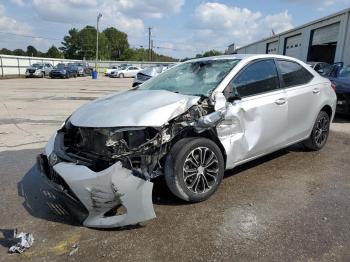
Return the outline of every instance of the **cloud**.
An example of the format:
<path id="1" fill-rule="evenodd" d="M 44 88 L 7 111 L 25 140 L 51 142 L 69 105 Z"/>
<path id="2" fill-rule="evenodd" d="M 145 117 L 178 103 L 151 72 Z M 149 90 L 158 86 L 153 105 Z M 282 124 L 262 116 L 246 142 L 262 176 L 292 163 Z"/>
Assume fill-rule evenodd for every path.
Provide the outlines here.
<path id="1" fill-rule="evenodd" d="M 286 11 L 279 13 L 265 16 L 260 12 L 254 12 L 246 8 L 241 8 L 214 2 L 207 2 L 199 5 L 195 10 L 192 26 L 197 32 L 192 41 L 200 44 L 201 48 L 205 50 L 209 48 L 224 48 L 229 44 L 234 42 L 238 46 L 243 45 L 262 38 L 270 36 L 272 29 L 277 33 L 287 30 L 292 28 L 292 16 Z"/>
<path id="2" fill-rule="evenodd" d="M 10 17 L 6 16 L 5 15 L 5 10 L 6 10 L 4 6 L 0 4 L 0 31 L 11 33 L 20 34 L 28 34 L 32 33 L 32 29 L 28 24 L 20 22 Z"/>
<path id="3" fill-rule="evenodd" d="M 161 18 L 170 13 L 178 13 L 181 9 L 184 4 L 184 0 L 146 0 L 142 1 L 136 0 L 115 0 L 116 7 L 117 5 L 123 13 L 124 12 L 129 15 L 134 16 L 139 16 L 145 18 Z"/>
<path id="4" fill-rule="evenodd" d="M 33 7 L 36 12 L 42 19 L 53 22 L 72 24 L 72 23 L 81 24 L 95 24 L 97 13 L 100 12 L 104 15 L 101 21 L 101 25 L 110 25 L 115 26 L 119 29 L 133 36 L 138 36 L 143 34 L 145 26 L 142 19 L 145 18 L 160 18 L 166 15 L 166 14 L 179 12 L 185 0 L 146 0 L 142 1 L 132 0 L 62 0 L 58 1 L 46 0 L 33 0 Z"/>
<path id="5" fill-rule="evenodd" d="M 11 2 L 18 6 L 22 7 L 25 6 L 25 1 L 23 0 L 11 0 Z"/>
<path id="6" fill-rule="evenodd" d="M 300 4 L 300 3 L 304 5 L 312 5 L 318 7 L 319 9 L 322 8 L 333 6 L 337 4 L 349 4 L 350 2 L 350 0 L 306 0 L 308 1 L 302 0 L 287 0 L 288 1 L 287 2 Z M 287 1 L 285 0 L 280 0 L 283 2 Z"/>

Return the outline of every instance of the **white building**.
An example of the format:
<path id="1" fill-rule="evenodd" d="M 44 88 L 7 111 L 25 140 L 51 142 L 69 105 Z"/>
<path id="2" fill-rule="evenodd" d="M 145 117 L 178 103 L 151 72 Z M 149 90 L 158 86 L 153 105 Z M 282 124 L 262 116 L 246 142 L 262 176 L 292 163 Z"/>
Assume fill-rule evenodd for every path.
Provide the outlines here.
<path id="1" fill-rule="evenodd" d="M 276 35 L 250 44 L 236 49 L 234 52 L 241 54 L 280 54 L 294 57 L 306 61 L 319 61 L 331 63 L 336 62 L 343 62 L 346 64 L 350 64 L 350 8 L 309 23 Z"/>

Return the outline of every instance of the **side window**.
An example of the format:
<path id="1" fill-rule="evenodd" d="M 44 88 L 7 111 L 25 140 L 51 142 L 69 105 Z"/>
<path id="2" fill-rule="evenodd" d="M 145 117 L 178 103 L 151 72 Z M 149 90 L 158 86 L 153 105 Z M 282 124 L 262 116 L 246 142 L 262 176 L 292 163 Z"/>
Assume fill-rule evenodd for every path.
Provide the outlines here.
<path id="1" fill-rule="evenodd" d="M 290 87 L 305 84 L 309 82 L 313 77 L 313 75 L 302 66 L 296 62 L 283 60 L 278 60 L 277 63 L 284 83 L 284 87 Z"/>
<path id="2" fill-rule="evenodd" d="M 266 92 L 275 90 L 279 88 L 279 81 L 276 67 L 274 61 L 271 59 L 254 62 L 253 64 L 249 65 L 234 78 L 229 85 L 233 90 L 231 92 L 242 97 L 250 96 L 255 95 Z"/>

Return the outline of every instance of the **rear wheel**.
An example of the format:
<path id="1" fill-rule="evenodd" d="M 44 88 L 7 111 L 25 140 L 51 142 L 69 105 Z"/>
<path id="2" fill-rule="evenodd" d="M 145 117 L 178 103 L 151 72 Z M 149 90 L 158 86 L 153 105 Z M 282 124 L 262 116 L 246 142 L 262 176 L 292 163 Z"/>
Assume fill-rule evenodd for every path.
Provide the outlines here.
<path id="1" fill-rule="evenodd" d="M 330 118 L 328 114 L 324 111 L 321 111 L 318 116 L 314 125 L 313 128 L 312 132 L 310 136 L 307 140 L 303 142 L 304 145 L 307 149 L 316 151 L 322 149 L 326 143 L 328 138 L 329 132 L 330 122 Z"/>
<path id="2" fill-rule="evenodd" d="M 218 146 L 212 141 L 206 138 L 186 138 L 177 142 L 172 148 L 167 157 L 165 167 L 165 177 L 167 185 L 174 195 L 182 199 L 191 202 L 199 202 L 208 199 L 218 188 L 222 180 L 224 173 L 224 160 L 221 152 Z"/>

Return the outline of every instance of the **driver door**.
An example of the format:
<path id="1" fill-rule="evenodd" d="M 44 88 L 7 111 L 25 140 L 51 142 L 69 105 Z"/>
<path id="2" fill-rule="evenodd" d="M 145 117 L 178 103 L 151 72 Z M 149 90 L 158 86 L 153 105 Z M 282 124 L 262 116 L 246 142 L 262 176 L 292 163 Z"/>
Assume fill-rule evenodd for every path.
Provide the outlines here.
<path id="1" fill-rule="evenodd" d="M 226 141 L 222 141 L 227 153 L 227 167 L 234 166 L 234 163 L 268 153 L 282 147 L 286 142 L 286 133 L 288 122 L 288 103 L 286 93 L 280 86 L 280 82 L 275 63 L 273 59 L 261 59 L 250 63 L 237 74 L 226 88 L 224 92 L 226 99 L 233 96 L 241 98 L 228 105 L 226 112 L 225 120 L 231 120 L 232 124 L 232 129 L 239 134 L 233 134 L 235 138 L 231 137 L 230 142 Z"/>

